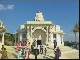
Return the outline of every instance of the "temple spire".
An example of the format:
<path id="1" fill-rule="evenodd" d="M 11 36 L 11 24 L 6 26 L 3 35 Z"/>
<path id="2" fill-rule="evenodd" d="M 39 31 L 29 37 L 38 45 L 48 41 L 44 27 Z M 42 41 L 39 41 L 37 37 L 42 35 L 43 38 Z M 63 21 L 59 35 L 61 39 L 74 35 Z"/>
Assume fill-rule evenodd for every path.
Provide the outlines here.
<path id="1" fill-rule="evenodd" d="M 34 21 L 44 21 L 43 15 L 41 11 L 40 12 L 40 8 L 36 14 Z"/>

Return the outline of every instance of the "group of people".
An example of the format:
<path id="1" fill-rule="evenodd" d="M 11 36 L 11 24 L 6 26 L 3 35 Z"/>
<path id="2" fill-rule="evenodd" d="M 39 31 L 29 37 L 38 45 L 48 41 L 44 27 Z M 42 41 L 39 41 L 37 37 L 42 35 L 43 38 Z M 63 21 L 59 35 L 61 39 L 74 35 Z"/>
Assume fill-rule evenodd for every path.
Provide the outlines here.
<path id="1" fill-rule="evenodd" d="M 36 40 L 32 43 L 31 48 L 31 49 L 34 55 L 35 55 L 35 59 L 37 59 L 37 55 L 41 54 L 39 53 L 43 54 L 43 47 L 44 47 L 42 43 L 40 43 L 38 44 Z M 47 49 L 46 51 L 46 47 L 44 51 L 46 52 L 44 52 L 46 56 Z"/>
<path id="2" fill-rule="evenodd" d="M 30 46 L 30 43 L 27 39 L 27 41 L 22 43 L 20 40 L 17 44 L 16 50 L 18 51 L 18 58 L 21 58 L 19 57 L 24 56 L 26 60 L 27 59 L 31 59 L 29 57 L 30 53 L 30 49 L 26 47 L 31 46 L 31 50 L 35 56 L 35 59 L 37 59 L 37 55 L 39 55 L 39 53 L 43 54 L 43 45 L 42 44 L 38 45 L 36 39 Z M 46 50 L 45 49 L 45 51 L 46 51 Z"/>
<path id="3" fill-rule="evenodd" d="M 38 45 L 36 40 L 30 45 L 30 42 L 28 40 L 24 42 L 19 41 L 17 44 L 16 50 L 18 51 L 18 56 L 16 57 L 20 58 L 22 55 L 24 58 L 25 59 L 31 59 L 29 57 L 30 53 L 30 49 L 27 47 L 30 46 L 31 46 L 31 50 L 34 54 L 35 55 L 35 59 L 37 59 L 37 55 L 39 55 L 39 53 L 43 54 L 43 45 L 42 44 Z M 59 59 L 59 58 L 61 55 L 61 50 L 60 50 L 58 46 L 57 48 L 57 43 L 55 39 L 53 43 L 54 43 L 54 49 L 55 59 Z M 2 50 L 1 53 L 2 54 L 1 59 L 7 59 L 8 58 L 6 49 L 3 44 L 1 50 Z M 45 56 L 47 51 L 46 49 L 46 47 L 45 50 L 44 49 L 45 52 Z"/>
<path id="4" fill-rule="evenodd" d="M 38 55 L 39 53 L 43 54 L 43 44 L 38 45 L 36 39 L 32 44 L 31 46 L 32 52 L 35 52 L 36 48 L 37 50 Z"/>
<path id="5" fill-rule="evenodd" d="M 19 41 L 17 44 L 16 50 L 18 51 L 18 58 L 22 57 L 21 56 L 25 58 L 23 59 L 29 59 L 30 51 L 28 47 L 29 45 L 30 47 L 30 42 L 28 40 L 24 42 Z"/>
<path id="6" fill-rule="evenodd" d="M 57 48 L 57 43 L 55 39 L 53 43 L 54 43 L 54 49 L 55 59 L 59 59 L 59 58 L 61 55 L 61 50 L 60 50 L 58 46 Z"/>
<path id="7" fill-rule="evenodd" d="M 1 59 L 7 59 L 8 58 L 6 48 L 5 49 L 4 45 L 2 45 L 1 52 L 2 56 L 1 54 Z"/>

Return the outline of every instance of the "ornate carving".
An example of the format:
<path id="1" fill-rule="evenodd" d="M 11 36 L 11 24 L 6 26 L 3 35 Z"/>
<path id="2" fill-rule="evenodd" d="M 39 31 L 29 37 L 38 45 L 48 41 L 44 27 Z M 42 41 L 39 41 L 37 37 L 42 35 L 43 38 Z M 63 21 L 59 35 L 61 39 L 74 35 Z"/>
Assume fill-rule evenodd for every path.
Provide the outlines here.
<path id="1" fill-rule="evenodd" d="M 32 27 L 32 31 L 34 28 L 35 27 Z"/>
<path id="2" fill-rule="evenodd" d="M 48 28 L 44 27 L 45 30 L 48 30 L 46 29 Z"/>
<path id="3" fill-rule="evenodd" d="M 54 28 L 52 27 L 54 26 L 50 26 L 50 29 Z"/>
<path id="4" fill-rule="evenodd" d="M 27 29 L 29 29 L 29 26 L 27 26 Z"/>

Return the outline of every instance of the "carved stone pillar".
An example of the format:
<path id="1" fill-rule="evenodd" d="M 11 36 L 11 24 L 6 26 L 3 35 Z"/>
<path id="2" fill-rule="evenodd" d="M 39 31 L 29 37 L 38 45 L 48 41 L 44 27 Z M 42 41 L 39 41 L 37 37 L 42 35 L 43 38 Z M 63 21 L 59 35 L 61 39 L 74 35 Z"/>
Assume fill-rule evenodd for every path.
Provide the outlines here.
<path id="1" fill-rule="evenodd" d="M 49 34 L 49 42 L 51 42 L 51 31 Z"/>
<path id="2" fill-rule="evenodd" d="M 20 39 L 20 33 L 18 31 L 18 43 Z"/>
<path id="3" fill-rule="evenodd" d="M 30 34 L 29 30 L 29 26 L 27 26 L 27 39 L 31 38 L 30 37 L 30 35 L 28 34 Z"/>
<path id="4" fill-rule="evenodd" d="M 22 41 L 22 33 L 20 31 L 20 41 Z"/>
<path id="5" fill-rule="evenodd" d="M 46 38 L 46 42 L 49 42 L 48 35 L 48 27 L 47 25 L 47 29 L 46 33 L 47 37 Z"/>
<path id="6" fill-rule="evenodd" d="M 4 46 L 4 35 L 5 33 L 3 31 L 2 36 L 2 43 Z"/>
<path id="7" fill-rule="evenodd" d="M 32 35 L 32 29 L 33 27 L 31 25 L 31 33 L 30 31 L 31 35 L 30 38 L 31 36 L 30 42 L 32 43 L 33 42 Z"/>
<path id="8" fill-rule="evenodd" d="M 61 39 L 61 44 L 65 43 L 63 41 L 63 34 L 60 35 Z"/>

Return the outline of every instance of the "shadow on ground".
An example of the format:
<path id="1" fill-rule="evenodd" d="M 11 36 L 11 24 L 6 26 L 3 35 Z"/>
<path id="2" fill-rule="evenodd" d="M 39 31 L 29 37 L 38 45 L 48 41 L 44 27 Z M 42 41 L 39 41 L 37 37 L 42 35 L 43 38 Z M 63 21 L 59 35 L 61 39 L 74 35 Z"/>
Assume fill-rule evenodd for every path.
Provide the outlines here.
<path id="1" fill-rule="evenodd" d="M 17 55 L 13 53 L 11 54 L 15 57 L 13 58 L 17 58 Z"/>
<path id="2" fill-rule="evenodd" d="M 55 57 L 48 55 L 42 57 L 45 59 L 55 59 Z"/>
<path id="3" fill-rule="evenodd" d="M 52 49 L 53 51 L 53 48 L 47 47 L 48 49 Z"/>
<path id="4" fill-rule="evenodd" d="M 73 46 L 72 46 L 67 46 L 69 47 L 73 49 L 79 50 L 75 47 Z"/>
<path id="5" fill-rule="evenodd" d="M 11 47 L 14 48 L 16 51 L 16 47 Z"/>

